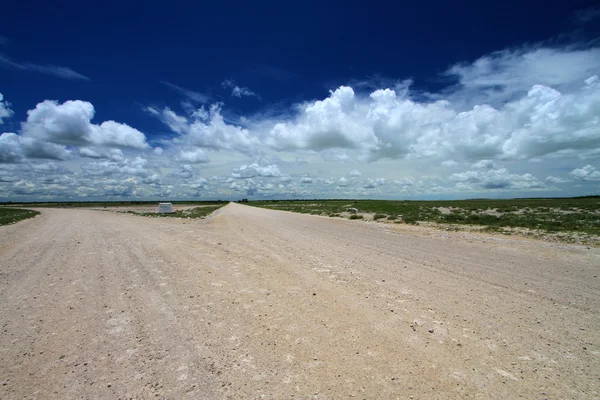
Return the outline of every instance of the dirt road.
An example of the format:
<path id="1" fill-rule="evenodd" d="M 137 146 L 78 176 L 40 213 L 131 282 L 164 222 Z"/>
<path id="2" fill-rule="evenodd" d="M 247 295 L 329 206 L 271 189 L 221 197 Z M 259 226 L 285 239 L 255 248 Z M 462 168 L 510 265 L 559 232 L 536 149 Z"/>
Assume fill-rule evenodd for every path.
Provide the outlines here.
<path id="1" fill-rule="evenodd" d="M 497 237 L 337 219 L 265 210 L 230 203 L 209 219 L 200 221 L 156 219 L 91 210 L 41 210 L 42 216 L 0 229 L 0 399 L 139 399 L 154 398 L 177 399 L 348 399 L 461 399 L 465 398 L 530 399 L 592 399 L 600 397 L 600 249 Z"/>

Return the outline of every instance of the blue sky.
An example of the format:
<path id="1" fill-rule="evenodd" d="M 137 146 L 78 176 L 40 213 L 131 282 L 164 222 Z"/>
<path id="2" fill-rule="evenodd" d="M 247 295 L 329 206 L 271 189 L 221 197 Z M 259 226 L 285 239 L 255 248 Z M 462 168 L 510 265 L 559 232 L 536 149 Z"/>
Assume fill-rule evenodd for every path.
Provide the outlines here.
<path id="1" fill-rule="evenodd" d="M 477 2 L 305 2 L 231 2 L 224 4 L 197 2 L 59 2 L 51 7 L 35 0 L 2 5 L 0 28 L 0 200 L 133 199 L 292 198 L 309 197 L 440 198 L 597 195 L 600 187 L 600 81 L 600 10 L 592 1 L 506 1 L 488 5 Z"/>

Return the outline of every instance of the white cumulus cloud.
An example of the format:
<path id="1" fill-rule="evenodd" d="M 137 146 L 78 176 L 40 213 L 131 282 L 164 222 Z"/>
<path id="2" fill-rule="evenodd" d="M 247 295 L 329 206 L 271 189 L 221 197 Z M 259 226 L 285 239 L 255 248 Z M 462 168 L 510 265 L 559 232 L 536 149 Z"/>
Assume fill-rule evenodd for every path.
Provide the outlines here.
<path id="1" fill-rule="evenodd" d="M 548 176 L 545 180 L 550 183 L 555 184 L 560 184 L 569 182 L 569 180 L 560 177 L 552 176 Z"/>
<path id="2" fill-rule="evenodd" d="M 458 86 L 451 89 L 451 92 L 434 96 L 438 98 L 445 95 L 447 99 L 460 105 L 471 107 L 476 104 L 489 104 L 499 107 L 505 102 L 514 100 L 520 97 L 535 84 L 552 87 L 560 91 L 568 91 L 590 76 L 599 74 L 600 48 L 578 49 L 570 47 L 564 48 L 535 47 L 498 51 L 481 57 L 473 62 L 456 64 L 445 73 L 458 79 Z"/>
<path id="3" fill-rule="evenodd" d="M 413 181 L 407 178 L 402 178 L 395 180 L 392 182 L 400 186 L 411 186 L 413 185 Z"/>
<path id="4" fill-rule="evenodd" d="M 450 180 L 457 182 L 458 187 L 465 188 L 496 189 L 536 189 L 545 187 L 544 183 L 529 173 L 521 175 L 511 173 L 505 168 L 469 171 L 459 173 L 455 173 L 450 176 Z"/>
<path id="5" fill-rule="evenodd" d="M 152 149 L 143 133 L 132 127 L 113 121 L 94 121 L 95 109 L 90 102 L 75 100 L 62 103 L 48 100 L 39 103 L 15 131 L 0 134 L 0 198 L 93 198 L 135 196 L 146 199 L 173 196 L 192 199 L 255 197 L 301 198 L 330 197 L 387 197 L 394 198 L 460 196 L 530 195 L 543 190 L 545 195 L 581 195 L 597 193 L 600 180 L 599 160 L 600 156 L 600 52 L 599 48 L 529 46 L 485 55 L 476 60 L 452 66 L 446 73 L 457 81 L 435 94 L 411 90 L 411 81 L 376 79 L 344 85 L 319 98 L 304 101 L 289 108 L 271 107 L 256 114 L 242 115 L 220 103 L 209 105 L 210 97 L 170 84 L 165 84 L 187 97 L 181 109 L 146 107 L 145 112 L 163 122 L 173 134 L 161 136 L 160 127 L 154 131 Z M 0 121 L 14 128 L 11 106 L 0 96 Z M 229 93 L 244 95 L 243 87 L 231 82 L 224 85 Z"/>
<path id="6" fill-rule="evenodd" d="M 600 148 L 600 121 L 597 117 L 600 107 L 600 85 L 597 77 L 593 76 L 580 83 L 579 87 L 566 94 L 546 86 L 534 85 L 524 96 L 497 109 L 487 105 L 478 105 L 467 111 L 457 112 L 449 102 L 442 100 L 431 103 L 421 103 L 398 95 L 391 89 L 376 90 L 368 98 L 357 96 L 350 87 L 340 87 L 326 99 L 305 105 L 294 120 L 275 123 L 265 138 L 265 143 L 278 150 L 292 150 L 303 149 L 317 151 L 333 149 L 346 149 L 364 152 L 370 160 L 433 157 L 481 161 L 492 166 L 493 159 L 522 159 L 547 156 L 561 152 L 584 152 L 578 154 L 585 157 L 585 150 Z"/>
<path id="7" fill-rule="evenodd" d="M 205 163 L 209 162 L 209 158 L 205 151 L 201 149 L 196 149 L 189 151 L 183 151 L 185 150 L 180 151 L 178 158 L 182 161 L 188 163 Z"/>
<path id="8" fill-rule="evenodd" d="M 46 100 L 37 105 L 35 109 L 29 110 L 27 120 L 22 126 L 21 136 L 27 137 L 59 145 L 76 146 L 85 146 L 89 145 L 144 149 L 149 147 L 143 133 L 127 125 L 113 121 L 106 121 L 98 125 L 90 123 L 95 111 L 91 103 L 78 100 L 70 101 L 60 104 L 56 101 Z"/>
<path id="9" fill-rule="evenodd" d="M 189 118 L 179 115 L 167 108 L 161 111 L 156 110 L 152 108 L 147 108 L 147 111 L 156 116 L 168 126 L 171 130 L 179 135 L 173 142 L 207 149 L 218 150 L 234 151 L 246 154 L 254 154 L 261 143 L 256 136 L 250 133 L 247 129 L 234 125 L 226 123 L 221 113 L 221 104 L 214 104 L 207 109 L 203 107 L 194 112 Z"/>
<path id="10" fill-rule="evenodd" d="M 473 164 L 472 165 L 473 168 L 482 169 L 491 169 L 496 167 L 496 165 L 494 161 L 492 160 L 482 160 Z"/>
<path id="11" fill-rule="evenodd" d="M 263 165 L 259 163 L 254 163 L 249 165 L 242 165 L 241 167 L 233 169 L 231 176 L 236 179 L 243 179 L 257 177 L 279 177 L 282 175 L 277 165 L 273 164 L 267 165 Z"/>
<path id="12" fill-rule="evenodd" d="M 349 186 L 350 182 L 344 177 L 341 177 L 338 181 L 338 186 L 342 187 L 346 187 Z"/>
<path id="13" fill-rule="evenodd" d="M 586 181 L 600 181 L 600 171 L 595 168 L 594 166 L 590 165 L 586 165 L 586 166 L 572 170 L 570 173 L 573 177 L 579 180 Z"/>
<path id="14" fill-rule="evenodd" d="M 128 159 L 124 159 L 117 161 L 109 160 L 105 160 L 83 164 L 81 168 L 87 175 L 114 176 L 125 176 L 132 177 L 130 176 L 146 177 L 150 174 L 147 169 L 148 161 L 144 158 L 138 156 L 132 160 Z"/>
<path id="15" fill-rule="evenodd" d="M 66 160 L 72 153 L 63 146 L 29 137 L 23 137 L 9 132 L 0 135 L 0 163 L 16 163 L 24 161 L 29 158 L 39 159 Z"/>
<path id="16" fill-rule="evenodd" d="M 306 175 L 305 175 L 301 177 L 300 182 L 301 183 L 312 183 L 313 181 L 313 180 L 310 176 Z"/>
<path id="17" fill-rule="evenodd" d="M 121 149 L 113 149 L 93 148 L 83 147 L 79 149 L 79 155 L 82 157 L 96 159 L 107 159 L 118 162 L 125 160 L 125 156 Z"/>

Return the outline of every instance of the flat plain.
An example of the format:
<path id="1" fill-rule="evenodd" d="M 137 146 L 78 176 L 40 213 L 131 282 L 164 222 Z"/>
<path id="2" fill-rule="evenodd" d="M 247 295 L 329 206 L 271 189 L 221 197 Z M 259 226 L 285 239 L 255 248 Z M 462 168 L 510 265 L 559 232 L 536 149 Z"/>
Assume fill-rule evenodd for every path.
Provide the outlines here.
<path id="1" fill-rule="evenodd" d="M 563 242 L 596 245 L 600 245 L 600 195 L 574 198 L 481 199 L 461 200 L 322 200 L 278 200 L 252 201 L 250 205 L 271 209 L 353 219 L 376 220 L 382 222 L 421 224 L 444 229 L 461 230 L 473 230 L 531 237 Z"/>
<path id="2" fill-rule="evenodd" d="M 600 248 L 464 231 L 446 231 L 419 226 L 358 221 L 257 208 L 231 203 L 205 219 L 155 218 L 96 210 L 40 208 L 40 216 L 0 228 L 0 399 L 150 398 L 183 399 L 293 398 L 298 399 L 378 398 L 421 399 L 507 398 L 594 399 L 600 397 Z"/>

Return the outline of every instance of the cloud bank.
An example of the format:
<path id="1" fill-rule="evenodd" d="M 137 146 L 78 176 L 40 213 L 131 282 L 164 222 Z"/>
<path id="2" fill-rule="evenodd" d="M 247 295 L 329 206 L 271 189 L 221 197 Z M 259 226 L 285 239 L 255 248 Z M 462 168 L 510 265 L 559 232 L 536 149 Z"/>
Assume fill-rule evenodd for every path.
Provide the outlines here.
<path id="1" fill-rule="evenodd" d="M 179 115 L 168 109 L 152 111 L 174 132 L 181 135 L 181 141 L 209 149 L 237 151 L 244 154 L 251 154 L 264 147 L 277 152 L 303 150 L 321 152 L 340 149 L 354 152 L 364 159 L 375 161 L 382 159 L 431 158 L 473 161 L 488 159 L 512 160 L 551 156 L 560 153 L 577 153 L 580 157 L 595 156 L 600 145 L 600 122 L 597 117 L 600 107 L 600 82 L 597 75 L 584 79 L 565 94 L 545 85 L 534 85 L 521 97 L 496 108 L 486 104 L 477 105 L 467 111 L 458 111 L 449 101 L 417 102 L 407 94 L 399 94 L 390 89 L 379 89 L 365 96 L 356 94 L 351 87 L 343 86 L 331 92 L 327 98 L 299 105 L 295 117 L 284 121 L 270 120 L 252 121 L 251 129 L 226 123 L 221 113 L 221 105 L 214 105 L 208 110 L 202 108 L 190 117 Z"/>
<path id="2" fill-rule="evenodd" d="M 281 198 L 348 197 L 414 198 L 573 195 L 599 193 L 600 183 L 600 50 L 596 48 L 536 48 L 507 50 L 486 55 L 470 63 L 462 63 L 449 67 L 444 75 L 454 82 L 438 93 L 422 93 L 412 89 L 410 81 L 388 87 L 360 84 L 339 86 L 323 98 L 303 101 L 275 118 L 271 112 L 231 116 L 224 103 L 210 103 L 204 95 L 163 82 L 200 107 L 188 104 L 180 111 L 170 107 L 145 106 L 144 110 L 170 133 L 151 140 L 144 133 L 124 123 L 112 121 L 93 122 L 95 110 L 92 104 L 78 99 L 61 103 L 46 99 L 29 110 L 18 131 L 0 134 L 0 199 L 49 198 L 206 198 L 269 197 Z M 0 124 L 14 117 L 10 104 L 0 94 Z M 243 88 L 230 81 L 222 84 L 236 97 L 244 97 Z"/>

